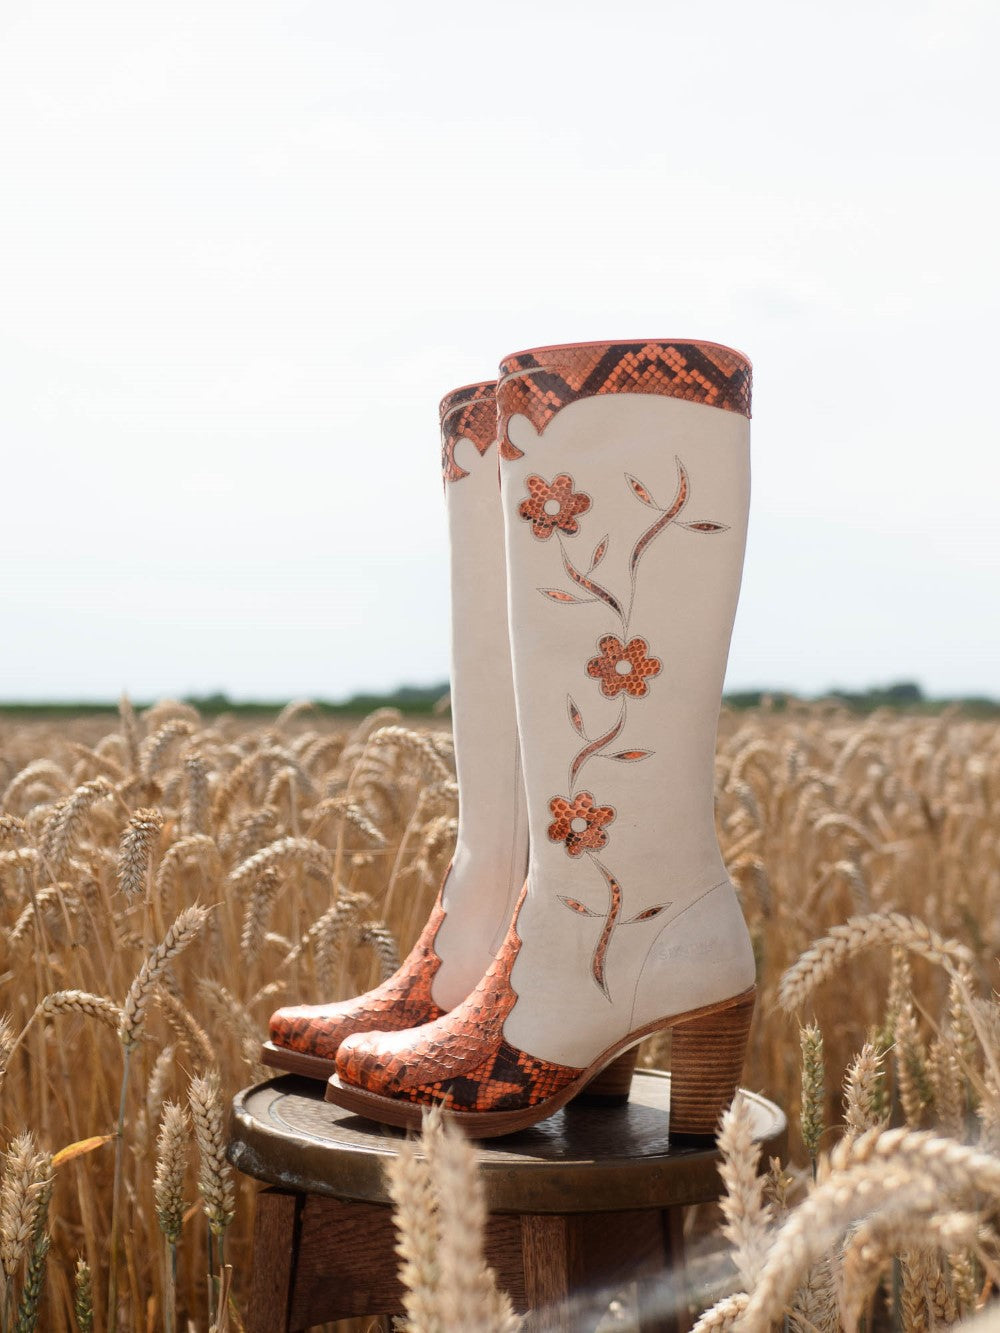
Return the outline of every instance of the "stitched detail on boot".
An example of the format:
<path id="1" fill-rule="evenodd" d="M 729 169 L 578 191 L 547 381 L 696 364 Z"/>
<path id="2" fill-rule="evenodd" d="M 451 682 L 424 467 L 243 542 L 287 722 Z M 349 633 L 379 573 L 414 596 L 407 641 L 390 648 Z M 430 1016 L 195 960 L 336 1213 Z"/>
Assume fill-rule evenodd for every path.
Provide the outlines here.
<path id="1" fill-rule="evenodd" d="M 635 1006 L 645 969 L 660 943 L 692 909 L 717 890 L 732 883 L 728 876 L 700 894 L 671 918 L 662 924 L 661 928 L 654 934 L 638 972 L 633 990 L 629 1024 L 633 1026 L 635 1019 Z M 706 956 L 711 956 L 711 947 L 705 951 Z"/>

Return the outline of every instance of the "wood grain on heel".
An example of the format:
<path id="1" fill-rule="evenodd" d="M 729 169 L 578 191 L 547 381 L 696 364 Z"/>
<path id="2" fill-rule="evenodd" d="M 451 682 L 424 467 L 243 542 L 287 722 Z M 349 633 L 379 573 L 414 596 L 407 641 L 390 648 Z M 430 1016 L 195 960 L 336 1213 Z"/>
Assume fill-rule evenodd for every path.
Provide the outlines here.
<path id="1" fill-rule="evenodd" d="M 672 1034 L 670 1117 L 669 1130 L 671 1137 L 712 1137 L 716 1134 L 721 1114 L 731 1103 L 739 1084 L 754 1007 L 755 991 L 751 990 L 735 998 L 731 1004 L 674 1026 Z"/>

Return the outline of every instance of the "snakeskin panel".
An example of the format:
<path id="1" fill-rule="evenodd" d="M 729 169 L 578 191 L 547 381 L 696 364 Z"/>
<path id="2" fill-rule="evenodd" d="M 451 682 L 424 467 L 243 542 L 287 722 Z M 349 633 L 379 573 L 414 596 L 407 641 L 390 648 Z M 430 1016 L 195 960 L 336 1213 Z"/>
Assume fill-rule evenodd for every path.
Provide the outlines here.
<path id="1" fill-rule="evenodd" d="M 333 1004 L 290 1006 L 279 1009 L 270 1018 L 270 1040 L 275 1044 L 302 1054 L 333 1060 L 341 1043 L 351 1034 L 373 1030 L 390 1031 L 417 1027 L 440 1017 L 444 1012 L 431 997 L 431 985 L 441 963 L 434 950 L 435 939 L 445 915 L 439 897 L 415 946 L 394 975 L 369 992 L 350 1000 Z"/>
<path id="2" fill-rule="evenodd" d="M 523 454 L 508 438 L 506 424 L 513 415 L 526 415 L 540 434 L 555 414 L 572 401 L 592 396 L 619 393 L 650 394 L 679 398 L 751 416 L 751 363 L 739 352 L 717 344 L 704 342 L 635 342 L 575 344 L 535 349 L 510 356 L 501 363 L 497 397 L 500 420 L 500 453 L 509 461 Z"/>
<path id="3" fill-rule="evenodd" d="M 451 392 L 442 400 L 439 408 L 442 440 L 442 472 L 445 483 L 457 481 L 470 474 L 458 465 L 453 454 L 459 439 L 466 438 L 472 441 L 480 456 L 484 456 L 495 444 L 497 436 L 496 393 L 496 381 L 490 381 L 464 386 Z"/>
<path id="4" fill-rule="evenodd" d="M 347 1040 L 338 1052 L 337 1067 L 341 1080 L 380 1095 L 416 1103 L 469 1112 L 511 1110 L 533 1106 L 556 1094 L 583 1071 L 541 1060 L 513 1047 L 503 1037 L 503 1025 L 517 998 L 510 984 L 510 973 L 521 943 L 516 931 L 517 916 L 525 893 L 523 889 L 507 937 L 482 981 L 465 1001 L 446 1015 L 415 1032 L 368 1032 Z"/>

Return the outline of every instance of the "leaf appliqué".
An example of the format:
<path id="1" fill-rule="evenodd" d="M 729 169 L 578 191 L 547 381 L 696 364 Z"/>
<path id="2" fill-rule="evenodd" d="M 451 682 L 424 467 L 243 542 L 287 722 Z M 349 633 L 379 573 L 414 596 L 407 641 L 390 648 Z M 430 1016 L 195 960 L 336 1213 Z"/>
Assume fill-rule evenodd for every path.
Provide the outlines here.
<path id="1" fill-rule="evenodd" d="M 631 763 L 640 762 L 646 758 L 651 756 L 654 752 L 650 750 L 635 749 L 618 752 L 605 757 L 618 761 Z"/>
<path id="2" fill-rule="evenodd" d="M 623 612 L 621 606 L 615 597 L 605 588 L 576 569 L 562 549 L 562 557 L 565 570 L 572 581 L 595 597 L 607 604 L 619 617 L 623 617 Z"/>
<path id="3" fill-rule="evenodd" d="M 635 495 L 645 504 L 655 509 L 659 508 L 648 489 L 644 484 L 635 477 L 626 473 L 626 479 L 628 484 Z"/>
<path id="4" fill-rule="evenodd" d="M 678 458 L 676 462 L 678 471 L 678 480 L 677 491 L 670 508 L 662 512 L 661 517 L 637 539 L 630 558 L 629 567 L 631 577 L 634 581 L 639 560 L 652 541 L 676 518 L 686 504 L 690 490 L 688 476 L 685 468 Z"/>
<path id="5" fill-rule="evenodd" d="M 539 588 L 542 595 L 560 604 L 579 604 L 595 600 L 592 598 L 581 598 L 559 589 L 553 588 Z"/>
<path id="6" fill-rule="evenodd" d="M 690 522 L 680 522 L 679 526 L 692 531 L 707 533 L 712 533 L 728 530 L 728 525 L 706 520 L 699 520 Z"/>
<path id="7" fill-rule="evenodd" d="M 624 725 L 625 719 L 625 710 L 624 705 L 618 719 L 610 730 L 600 737 L 592 741 L 579 752 L 572 762 L 570 770 L 570 790 L 572 791 L 578 774 L 586 761 L 619 735 Z"/>
<path id="8" fill-rule="evenodd" d="M 586 739 L 582 715 L 580 711 L 571 696 L 567 696 L 567 708 L 570 721 L 574 729 L 582 738 Z"/>
<path id="9" fill-rule="evenodd" d="M 609 536 L 606 534 L 598 544 L 593 553 L 590 566 L 591 571 L 597 567 L 603 559 L 607 551 L 609 543 Z"/>
<path id="10" fill-rule="evenodd" d="M 608 949 L 620 914 L 622 902 L 622 890 L 615 876 L 594 856 L 593 861 L 605 879 L 609 890 L 609 907 L 603 928 L 595 949 L 592 961 L 592 973 L 597 984 L 610 1003 L 611 999 L 605 973 L 605 966 Z"/>
<path id="11" fill-rule="evenodd" d="M 648 908 L 622 923 L 626 925 L 644 922 L 655 918 L 672 905 L 671 901 L 656 906 Z"/>
<path id="12" fill-rule="evenodd" d="M 584 916 L 591 917 L 598 917 L 600 914 L 587 907 L 576 899 L 567 896 L 559 895 L 560 900 L 569 908 L 573 911 Z"/>

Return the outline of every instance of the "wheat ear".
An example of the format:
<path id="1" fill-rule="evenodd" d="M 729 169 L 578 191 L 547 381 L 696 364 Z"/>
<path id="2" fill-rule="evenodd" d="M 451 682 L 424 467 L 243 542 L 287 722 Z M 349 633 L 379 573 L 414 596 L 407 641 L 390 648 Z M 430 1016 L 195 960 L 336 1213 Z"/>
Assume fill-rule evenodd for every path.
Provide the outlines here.
<path id="1" fill-rule="evenodd" d="M 409 1139 L 400 1144 L 396 1155 L 386 1167 L 388 1189 L 393 1205 L 393 1218 L 397 1234 L 396 1252 L 400 1259 L 399 1278 L 403 1288 L 403 1302 L 410 1328 L 421 1333 L 446 1333 L 440 1320 L 437 1306 L 439 1285 L 437 1195 L 431 1182 L 427 1162 L 415 1140 Z M 425 1140 L 428 1132 L 425 1118 Z"/>
<path id="2" fill-rule="evenodd" d="M 881 943 L 897 944 L 954 974 L 957 968 L 970 966 L 972 959 L 971 951 L 957 941 L 947 939 L 918 919 L 895 912 L 852 917 L 844 924 L 833 927 L 827 935 L 817 940 L 782 976 L 778 990 L 779 1005 L 788 1013 L 801 1007 L 816 988 L 847 960 L 865 948 Z"/>
<path id="3" fill-rule="evenodd" d="M 200 1157 L 199 1190 L 202 1195 L 204 1210 L 213 1234 L 220 1237 L 235 1215 L 235 1195 L 231 1167 L 225 1157 L 226 1138 L 219 1075 L 214 1069 L 205 1074 L 191 1079 L 189 1091 L 189 1105 Z"/>
<path id="4" fill-rule="evenodd" d="M 856 1137 L 873 1128 L 880 1127 L 884 1116 L 883 1108 L 884 1096 L 884 1067 L 883 1056 L 872 1042 L 866 1042 L 848 1069 L 845 1081 L 844 1118 L 848 1135 Z"/>
<path id="5" fill-rule="evenodd" d="M 720 1201 L 724 1221 L 722 1233 L 733 1247 L 732 1257 L 744 1288 L 749 1291 L 755 1284 L 766 1257 L 770 1241 L 768 1233 L 771 1220 L 771 1209 L 764 1201 L 766 1178 L 759 1174 L 761 1146 L 754 1142 L 752 1110 L 743 1093 L 739 1093 L 722 1117 L 718 1139 L 720 1157 L 719 1172 L 726 1190 Z"/>
<path id="6" fill-rule="evenodd" d="M 119 1029 L 119 1036 L 125 1047 L 131 1047 L 139 1040 L 145 1020 L 148 1004 L 157 981 L 170 960 L 185 950 L 195 938 L 208 918 L 211 909 L 195 904 L 183 910 L 168 929 L 163 939 L 144 962 L 129 989 L 123 1008 L 123 1015 Z"/>
<path id="7" fill-rule="evenodd" d="M 484 1190 L 476 1162 L 475 1147 L 461 1130 L 444 1120 L 439 1131 L 426 1135 L 424 1141 L 431 1182 L 437 1195 L 439 1230 L 439 1307 L 442 1326 L 447 1330 L 462 1328 L 479 1333 L 511 1333 L 520 1326 L 506 1294 L 499 1290 L 493 1271 L 486 1264 L 483 1247 L 487 1215 Z"/>
<path id="8" fill-rule="evenodd" d="M 801 1073 L 801 1100 L 800 1123 L 802 1139 L 810 1158 L 814 1175 L 825 1123 L 825 1088 L 822 1034 L 818 1026 L 811 1024 L 800 1029 L 800 1043 L 802 1060 Z"/>
<path id="9" fill-rule="evenodd" d="M 717 1302 L 702 1314 L 692 1329 L 692 1333 L 730 1333 L 738 1328 L 740 1319 L 750 1299 L 745 1293 L 736 1293 Z"/>
<path id="10" fill-rule="evenodd" d="M 133 812 L 121 840 L 118 860 L 117 875 L 119 886 L 129 902 L 145 892 L 153 853 L 163 826 L 163 818 L 159 810 L 142 808 Z"/>
<path id="11" fill-rule="evenodd" d="M 27 1131 L 15 1137 L 7 1151 L 0 1188 L 0 1264 L 5 1282 L 3 1301 L 3 1324 L 6 1329 L 10 1323 L 15 1279 L 23 1259 L 34 1239 L 39 1217 L 46 1207 L 51 1187 L 51 1159 L 48 1154 L 39 1151 L 33 1133 Z"/>

